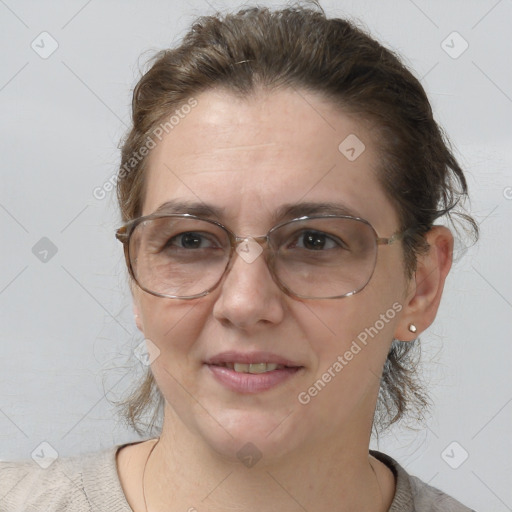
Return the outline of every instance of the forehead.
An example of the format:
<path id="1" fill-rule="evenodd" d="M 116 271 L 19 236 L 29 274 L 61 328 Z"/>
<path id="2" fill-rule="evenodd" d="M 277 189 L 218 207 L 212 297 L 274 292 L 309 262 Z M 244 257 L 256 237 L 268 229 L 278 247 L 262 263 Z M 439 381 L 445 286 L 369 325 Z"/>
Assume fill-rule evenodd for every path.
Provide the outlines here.
<path id="1" fill-rule="evenodd" d="M 377 179 L 379 158 L 367 127 L 318 95 L 303 90 L 283 89 L 270 92 L 259 91 L 250 97 L 241 99 L 224 90 L 209 90 L 195 97 L 195 106 L 182 112 L 150 153 L 146 179 L 146 191 L 143 214 L 150 214 L 167 201 L 196 202 L 214 206 L 220 211 L 221 221 L 249 228 L 275 221 L 278 211 L 284 211 L 283 205 L 322 202 L 341 205 L 349 213 L 365 218 L 383 232 L 396 226 L 395 210 L 385 196 Z"/>

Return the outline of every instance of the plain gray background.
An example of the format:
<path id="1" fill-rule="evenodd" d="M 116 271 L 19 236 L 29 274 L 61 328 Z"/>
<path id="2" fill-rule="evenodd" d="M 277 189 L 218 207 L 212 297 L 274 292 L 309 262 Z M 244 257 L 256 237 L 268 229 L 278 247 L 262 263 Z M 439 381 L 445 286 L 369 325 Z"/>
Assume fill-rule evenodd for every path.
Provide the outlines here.
<path id="1" fill-rule="evenodd" d="M 134 326 L 121 247 L 113 235 L 119 223 L 113 191 L 100 201 L 92 193 L 115 173 L 119 160 L 117 145 L 129 122 L 131 91 L 139 76 L 139 67 L 153 51 L 177 43 L 195 16 L 243 5 L 237 2 L 208 0 L 173 1 L 81 1 L 39 2 L 0 0 L 0 33 L 3 63 L 0 69 L 1 147 L 0 225 L 1 229 L 0 302 L 0 459 L 29 458 L 42 441 L 50 444 L 61 457 L 96 450 L 138 438 L 117 420 L 110 401 L 120 397 L 142 369 L 132 350 L 144 339 Z M 435 407 L 427 425 L 415 431 L 397 427 L 372 445 L 395 456 L 410 472 L 451 494 L 478 511 L 512 511 L 511 462 L 512 390 L 511 382 L 512 272 L 510 268 L 512 203 L 512 87 L 511 0 L 351 1 L 322 1 L 327 13 L 359 20 L 378 39 L 401 54 L 426 87 L 438 120 L 448 133 L 468 177 L 472 199 L 471 210 L 482 228 L 480 244 L 466 249 L 464 239 L 457 242 L 456 259 L 436 323 L 422 336 L 425 370 Z M 59 47 L 49 56 L 53 44 Z"/>

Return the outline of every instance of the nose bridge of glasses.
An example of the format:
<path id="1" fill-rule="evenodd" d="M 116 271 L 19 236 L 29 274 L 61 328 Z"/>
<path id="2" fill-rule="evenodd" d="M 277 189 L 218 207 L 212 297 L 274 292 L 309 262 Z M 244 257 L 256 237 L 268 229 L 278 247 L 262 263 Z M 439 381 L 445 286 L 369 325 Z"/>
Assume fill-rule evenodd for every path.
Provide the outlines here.
<path id="1" fill-rule="evenodd" d="M 234 246 L 237 246 L 245 242 L 249 242 L 253 241 L 257 243 L 261 246 L 263 247 L 266 243 L 268 239 L 268 235 L 243 236 L 234 235 Z"/>

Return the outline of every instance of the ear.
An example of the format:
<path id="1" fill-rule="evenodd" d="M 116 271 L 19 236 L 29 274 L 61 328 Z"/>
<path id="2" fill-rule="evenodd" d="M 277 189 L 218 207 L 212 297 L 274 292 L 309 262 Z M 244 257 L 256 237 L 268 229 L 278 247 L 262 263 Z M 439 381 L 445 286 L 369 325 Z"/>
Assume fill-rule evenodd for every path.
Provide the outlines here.
<path id="1" fill-rule="evenodd" d="M 452 264 L 453 238 L 451 231 L 443 226 L 433 226 L 424 236 L 430 247 L 426 254 L 420 254 L 417 259 L 417 267 L 414 275 L 410 282 L 410 286 L 404 302 L 402 313 L 395 332 L 395 338 L 402 341 L 411 341 L 415 339 L 432 324 L 436 316 L 441 299 L 445 281 Z M 417 329 L 415 334 L 408 329 L 412 323 Z"/>

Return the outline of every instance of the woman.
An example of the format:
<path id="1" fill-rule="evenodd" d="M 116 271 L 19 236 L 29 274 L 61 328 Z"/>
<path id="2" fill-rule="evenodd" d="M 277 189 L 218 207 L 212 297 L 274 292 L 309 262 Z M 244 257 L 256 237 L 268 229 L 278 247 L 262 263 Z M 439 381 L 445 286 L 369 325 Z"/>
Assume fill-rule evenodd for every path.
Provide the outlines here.
<path id="1" fill-rule="evenodd" d="M 0 497 L 2 510 L 114 510 L 118 511 L 217 510 L 466 511 L 470 509 L 405 472 L 390 456 L 369 449 L 370 432 L 400 419 L 406 410 L 424 407 L 425 399 L 411 375 L 410 351 L 421 333 L 434 321 L 451 263 L 453 240 L 450 230 L 434 223 L 466 195 L 466 179 L 441 135 L 422 86 L 391 52 L 343 19 L 327 19 L 320 10 L 293 8 L 277 11 L 254 7 L 232 15 L 199 18 L 178 48 L 160 52 L 133 92 L 133 127 L 123 144 L 117 192 L 124 224 L 116 233 L 123 245 L 130 274 L 136 323 L 146 340 L 149 371 L 145 382 L 127 403 L 128 419 L 137 429 L 142 415 L 156 402 L 162 406 L 163 422 L 158 437 L 78 459 L 62 459 L 42 471 L 25 464 L 3 464 Z M 476 235 L 476 224 L 465 216 Z"/>

